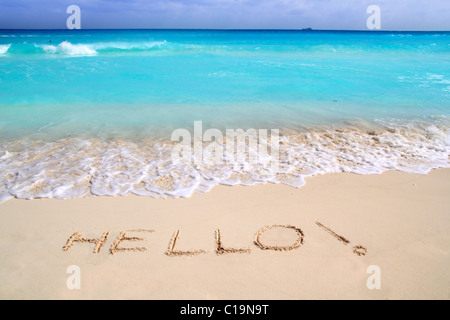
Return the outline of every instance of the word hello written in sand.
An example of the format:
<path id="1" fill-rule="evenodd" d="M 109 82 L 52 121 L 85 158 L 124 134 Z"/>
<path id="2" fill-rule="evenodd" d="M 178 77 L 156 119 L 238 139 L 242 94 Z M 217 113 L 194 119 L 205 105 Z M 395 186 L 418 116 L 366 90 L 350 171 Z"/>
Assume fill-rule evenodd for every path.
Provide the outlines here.
<path id="1" fill-rule="evenodd" d="M 274 225 L 268 226 L 261 229 L 255 234 L 254 245 L 263 250 L 288 251 L 299 248 L 304 242 L 304 233 L 300 228 L 289 225 Z M 289 246 L 279 246 L 266 244 L 261 241 L 261 235 L 267 231 L 276 228 L 286 229 L 297 232 L 297 240 Z M 155 230 L 137 229 L 139 230 L 129 230 L 121 232 L 111 245 L 109 252 L 113 255 L 119 252 L 127 251 L 142 252 L 148 251 L 145 247 L 126 248 L 120 247 L 121 243 L 129 241 L 143 241 L 144 238 L 128 236 L 128 233 L 151 233 Z M 105 244 L 111 232 L 107 231 L 99 238 L 91 239 L 82 237 L 82 232 L 75 232 L 68 240 L 66 244 L 63 248 L 63 251 L 67 251 L 76 243 L 89 243 L 95 245 L 93 252 L 95 254 L 99 253 L 102 248 Z M 220 255 L 234 253 L 250 253 L 250 248 L 229 248 L 224 246 L 221 233 L 218 228 L 215 233 L 215 254 Z M 164 253 L 169 256 L 192 256 L 206 253 L 206 250 L 184 251 L 175 250 L 179 236 L 179 229 L 174 234 L 169 243 L 168 249 Z M 334 232 L 317 221 L 316 223 L 319 227 L 323 229 L 345 245 L 349 244 L 350 241 Z M 353 248 L 353 252 L 359 256 L 365 255 L 368 251 L 365 247 L 358 245 Z"/>

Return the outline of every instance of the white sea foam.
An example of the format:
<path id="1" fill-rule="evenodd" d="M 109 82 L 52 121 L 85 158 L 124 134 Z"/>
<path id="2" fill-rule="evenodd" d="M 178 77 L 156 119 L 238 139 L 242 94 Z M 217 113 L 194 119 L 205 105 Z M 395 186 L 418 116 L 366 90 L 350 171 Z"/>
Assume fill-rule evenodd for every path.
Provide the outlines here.
<path id="1" fill-rule="evenodd" d="M 53 45 L 39 45 L 35 44 L 35 46 L 42 49 L 45 53 L 50 54 L 57 54 L 71 56 L 89 56 L 96 55 L 100 52 L 113 50 L 119 50 L 123 51 L 130 50 L 147 50 L 155 48 L 161 48 L 169 42 L 163 41 L 131 42 L 109 42 L 101 43 L 79 44 L 72 44 L 68 41 L 64 41 L 57 46 Z"/>
<path id="2" fill-rule="evenodd" d="M 169 43 L 168 42 L 164 40 L 165 41 L 158 41 L 136 42 L 114 42 L 96 43 L 92 44 L 91 47 L 96 50 L 103 50 L 114 49 L 127 50 L 140 49 L 142 50 L 154 48 L 160 48 L 165 45 Z"/>
<path id="3" fill-rule="evenodd" d="M 11 45 L 12 44 L 8 44 L 6 45 L 0 45 L 0 55 L 5 54 L 7 53 Z"/>
<path id="4" fill-rule="evenodd" d="M 82 44 L 72 44 L 68 41 L 64 41 L 57 46 L 51 45 L 46 45 L 36 46 L 43 49 L 46 53 L 53 54 L 59 54 L 73 56 L 88 56 L 95 55 L 98 53 L 88 45 Z"/>
<path id="5" fill-rule="evenodd" d="M 283 183 L 297 188 L 305 184 L 305 178 L 313 175 L 342 172 L 351 172 L 359 174 L 378 174 L 388 170 L 395 170 L 423 174 L 434 168 L 450 167 L 450 130 L 440 123 L 424 124 L 411 123 L 405 124 L 392 121 L 384 124 L 386 129 L 372 132 L 358 129 L 314 131 L 280 136 L 280 165 L 278 171 L 271 171 L 271 167 L 260 164 L 233 165 L 228 163 L 212 165 L 181 164 L 172 162 L 171 154 L 174 144 L 170 142 L 149 143 L 124 141 L 105 142 L 100 140 L 71 138 L 54 142 L 18 141 L 4 143 L 0 148 L 0 202 L 13 197 L 29 199 L 45 197 L 62 199 L 66 198 L 83 197 L 90 194 L 108 196 L 133 194 L 155 197 L 187 197 L 195 193 L 208 191 L 217 184 L 234 185 L 249 185 L 268 182 Z"/>

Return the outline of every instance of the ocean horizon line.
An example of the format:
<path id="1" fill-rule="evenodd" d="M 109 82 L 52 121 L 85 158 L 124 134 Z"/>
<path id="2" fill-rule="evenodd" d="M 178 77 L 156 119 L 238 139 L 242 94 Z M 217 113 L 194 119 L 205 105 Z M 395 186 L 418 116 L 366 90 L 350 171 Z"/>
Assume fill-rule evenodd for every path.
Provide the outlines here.
<path id="1" fill-rule="evenodd" d="M 450 30 L 385 30 L 345 29 L 322 29 L 304 28 L 294 29 L 290 28 L 286 29 L 280 28 L 255 28 L 257 29 L 249 28 L 88 28 L 69 30 L 66 28 L 38 28 L 24 29 L 4 28 L 0 28 L 0 31 L 69 31 L 73 32 L 94 31 L 170 31 L 232 31 L 255 32 L 260 31 L 265 32 L 269 31 L 294 32 L 332 32 L 365 33 L 437 33 L 450 33 Z"/>

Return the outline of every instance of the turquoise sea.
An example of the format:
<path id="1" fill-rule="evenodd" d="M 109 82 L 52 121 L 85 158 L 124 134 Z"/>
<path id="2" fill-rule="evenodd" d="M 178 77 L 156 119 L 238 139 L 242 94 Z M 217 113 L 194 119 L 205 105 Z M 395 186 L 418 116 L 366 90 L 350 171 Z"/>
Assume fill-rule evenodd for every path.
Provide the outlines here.
<path id="1" fill-rule="evenodd" d="M 25 198 L 51 197 L 62 198 L 102 195 L 188 196 L 195 192 L 203 192 L 218 184 L 286 183 L 297 187 L 303 185 L 305 177 L 332 172 L 379 173 L 390 170 L 425 173 L 433 168 L 449 166 L 450 136 L 450 32 L 378 32 L 233 30 L 66 30 L 62 31 L 0 30 L 0 202 L 12 197 Z M 261 167 L 220 165 L 176 164 L 170 158 L 172 132 L 179 127 L 193 130 L 193 121 L 202 121 L 204 128 L 280 129 L 281 133 L 280 171 L 261 174 Z"/>

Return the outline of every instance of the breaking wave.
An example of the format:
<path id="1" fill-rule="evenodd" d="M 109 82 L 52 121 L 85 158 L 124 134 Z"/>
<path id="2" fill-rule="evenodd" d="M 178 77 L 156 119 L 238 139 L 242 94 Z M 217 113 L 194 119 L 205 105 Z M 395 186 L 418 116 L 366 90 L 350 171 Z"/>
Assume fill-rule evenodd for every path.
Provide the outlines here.
<path id="1" fill-rule="evenodd" d="M 83 56 L 96 55 L 97 53 L 96 51 L 92 49 L 87 45 L 80 44 L 76 44 L 74 45 L 69 42 L 65 41 L 64 41 L 57 46 L 49 45 L 36 46 L 43 49 L 46 53 L 55 54 L 60 54 L 74 56 Z"/>
<path id="2" fill-rule="evenodd" d="M 5 54 L 7 53 L 11 45 L 12 44 L 7 44 L 9 45 L 0 45 L 0 55 Z"/>

